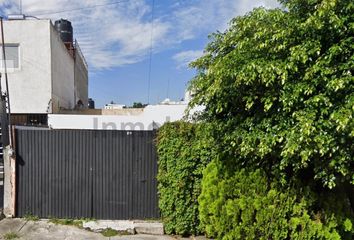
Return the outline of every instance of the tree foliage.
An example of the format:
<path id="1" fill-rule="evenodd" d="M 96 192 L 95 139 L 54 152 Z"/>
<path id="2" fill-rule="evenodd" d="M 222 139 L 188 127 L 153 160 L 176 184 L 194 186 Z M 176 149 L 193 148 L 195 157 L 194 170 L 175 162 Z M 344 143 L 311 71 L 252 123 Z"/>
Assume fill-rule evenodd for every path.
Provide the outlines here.
<path id="1" fill-rule="evenodd" d="M 147 104 L 144 104 L 140 102 L 134 102 L 132 106 L 132 108 L 143 108 L 147 106 Z"/>
<path id="2" fill-rule="evenodd" d="M 213 34 L 212 39 L 203 56 L 192 64 L 198 71 L 197 76 L 191 81 L 190 88 L 194 94 L 191 106 L 201 105 L 206 106 L 202 118 L 214 125 L 214 136 L 218 144 L 219 152 L 232 158 L 233 163 L 239 166 L 264 168 L 268 175 L 281 179 L 283 184 L 293 178 L 301 178 L 310 181 L 314 180 L 329 188 L 345 184 L 354 184 L 354 113 L 354 2 L 349 0 L 282 0 L 286 10 L 279 9 L 269 10 L 258 8 L 244 16 L 233 19 L 227 32 Z"/>
<path id="3" fill-rule="evenodd" d="M 269 10 L 260 7 L 241 17 L 237 17 L 231 21 L 229 29 L 222 33 L 213 34 L 203 56 L 192 64 L 199 72 L 189 85 L 193 95 L 190 108 L 201 105 L 206 108 L 199 117 L 205 123 L 196 125 L 184 123 L 165 125 L 158 135 L 160 209 L 165 222 L 167 232 L 180 234 L 197 233 L 203 228 L 209 236 L 221 239 L 352 239 L 354 217 L 354 75 L 354 2 L 350 0 L 281 0 L 284 8 Z M 213 159 L 205 170 L 201 184 L 201 170 Z"/>

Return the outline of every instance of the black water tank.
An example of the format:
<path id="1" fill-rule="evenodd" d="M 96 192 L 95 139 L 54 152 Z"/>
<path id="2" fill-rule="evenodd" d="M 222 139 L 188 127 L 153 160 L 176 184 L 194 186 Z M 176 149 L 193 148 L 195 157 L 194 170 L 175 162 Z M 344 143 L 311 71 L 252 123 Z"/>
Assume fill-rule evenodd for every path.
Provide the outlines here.
<path id="1" fill-rule="evenodd" d="M 64 19 L 60 19 L 60 20 L 55 21 L 55 28 L 59 33 L 61 38 L 64 43 L 73 43 L 73 30 L 72 25 L 70 21 Z"/>
<path id="2" fill-rule="evenodd" d="M 95 103 L 93 99 L 91 98 L 89 98 L 88 101 L 88 108 L 91 109 L 95 109 Z"/>

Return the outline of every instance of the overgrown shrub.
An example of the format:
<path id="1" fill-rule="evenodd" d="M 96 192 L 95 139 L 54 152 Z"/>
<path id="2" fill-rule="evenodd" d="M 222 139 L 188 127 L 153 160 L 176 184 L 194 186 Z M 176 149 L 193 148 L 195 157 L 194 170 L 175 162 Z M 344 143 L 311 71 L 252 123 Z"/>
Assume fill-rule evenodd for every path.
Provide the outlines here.
<path id="1" fill-rule="evenodd" d="M 226 240 L 245 239 L 339 239 L 352 239 L 353 228 L 350 216 L 346 216 L 349 208 L 349 201 L 343 201 L 342 193 L 329 194 L 320 199 L 307 188 L 299 191 L 289 187 L 283 189 L 276 182 L 271 183 L 263 171 L 242 169 L 238 171 L 230 171 L 230 166 L 226 166 L 219 161 L 212 161 L 205 170 L 202 185 L 202 193 L 199 198 L 201 223 L 208 236 Z"/>
<path id="2" fill-rule="evenodd" d="M 245 15 L 232 20 L 228 29 L 222 33 L 216 33 L 204 51 L 203 56 L 192 64 L 199 72 L 190 84 L 190 88 L 193 93 L 191 107 L 201 105 L 205 107 L 203 117 L 215 126 L 218 145 L 222 152 L 229 152 L 236 165 L 271 169 L 276 178 L 282 178 L 284 182 L 291 178 L 297 179 L 306 172 L 308 178 L 314 179 L 331 189 L 341 185 L 346 187 L 352 199 L 352 210 L 354 210 L 354 88 L 354 47 L 353 43 L 354 29 L 354 7 L 353 0 L 281 0 L 285 9 L 268 10 L 263 8 L 256 9 Z"/>
<path id="3" fill-rule="evenodd" d="M 354 5 L 352 0 L 331 1 L 317 0 L 281 0 L 284 8 L 274 9 L 258 8 L 243 16 L 234 18 L 225 32 L 214 33 L 202 56 L 190 66 L 197 68 L 197 74 L 190 84 L 190 90 L 194 93 L 189 107 L 204 106 L 205 110 L 199 115 L 199 119 L 210 124 L 220 162 L 213 162 L 207 169 L 203 178 L 202 193 L 199 199 L 201 223 L 208 235 L 222 239 L 352 239 L 352 228 L 354 205 L 354 59 L 353 35 L 354 31 Z"/>
<path id="4" fill-rule="evenodd" d="M 208 138 L 203 136 L 207 125 L 194 124 L 183 122 L 175 122 L 173 123 L 168 123 L 162 126 L 158 133 L 157 148 L 159 158 L 158 167 L 159 165 L 158 176 L 159 206 L 164 223 L 165 231 L 170 234 L 170 233 L 185 235 L 199 233 L 198 203 L 197 199 L 201 191 L 201 185 L 202 173 L 205 167 L 210 161 L 212 154 Z"/>

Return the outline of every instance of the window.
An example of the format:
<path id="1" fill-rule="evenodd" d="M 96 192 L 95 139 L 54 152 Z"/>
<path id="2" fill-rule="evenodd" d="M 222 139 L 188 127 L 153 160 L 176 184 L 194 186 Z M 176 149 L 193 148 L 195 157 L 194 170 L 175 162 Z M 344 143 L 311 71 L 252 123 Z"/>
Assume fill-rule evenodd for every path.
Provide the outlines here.
<path id="1" fill-rule="evenodd" d="M 8 69 L 13 69 L 19 68 L 19 45 L 15 44 L 5 44 L 6 63 Z M 0 54 L 1 68 L 5 67 L 4 66 L 3 59 L 3 55 L 2 46 L 0 43 Z"/>

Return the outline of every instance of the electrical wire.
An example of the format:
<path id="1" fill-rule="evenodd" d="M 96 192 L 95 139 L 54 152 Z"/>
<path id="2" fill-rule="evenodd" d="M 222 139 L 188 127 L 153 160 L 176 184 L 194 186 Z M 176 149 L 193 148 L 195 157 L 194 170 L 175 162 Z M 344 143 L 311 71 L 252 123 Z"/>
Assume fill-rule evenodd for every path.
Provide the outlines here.
<path id="1" fill-rule="evenodd" d="M 85 7 L 70 9 L 58 11 L 46 12 L 31 13 L 31 15 L 41 16 L 46 15 L 56 14 L 69 12 L 78 11 L 89 9 L 93 9 L 94 8 L 107 6 L 112 5 L 116 5 L 122 3 L 128 2 L 131 0 L 120 0 L 122 1 L 110 2 L 112 3 L 99 4 Z"/>
<path id="2" fill-rule="evenodd" d="M 155 0 L 152 0 L 152 5 L 151 22 L 151 28 L 150 43 L 149 58 L 149 62 L 148 79 L 148 99 L 147 104 L 150 104 L 150 97 L 151 79 L 152 64 L 153 46 L 153 42 L 154 24 L 154 16 Z"/>
<path id="3" fill-rule="evenodd" d="M 41 19 L 35 16 L 29 15 L 25 15 L 26 18 L 33 18 L 38 20 L 42 20 Z"/>

